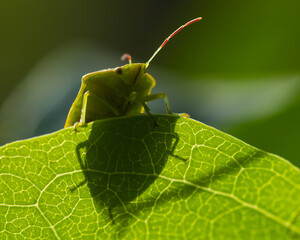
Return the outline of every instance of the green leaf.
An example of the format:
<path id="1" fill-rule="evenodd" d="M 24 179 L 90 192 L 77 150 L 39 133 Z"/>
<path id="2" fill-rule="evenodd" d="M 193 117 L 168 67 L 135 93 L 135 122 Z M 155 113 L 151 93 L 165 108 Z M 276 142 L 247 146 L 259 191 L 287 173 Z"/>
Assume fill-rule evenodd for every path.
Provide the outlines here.
<path id="1" fill-rule="evenodd" d="M 80 128 L 78 133 L 71 128 L 65 129 L 49 135 L 8 144 L 0 148 L 0 239 L 176 239 L 292 239 L 300 237 L 300 171 L 284 159 L 257 149 L 228 135 L 194 120 L 175 116 L 155 115 L 159 126 L 155 128 L 151 119 L 147 116 L 124 117 L 97 121 Z"/>

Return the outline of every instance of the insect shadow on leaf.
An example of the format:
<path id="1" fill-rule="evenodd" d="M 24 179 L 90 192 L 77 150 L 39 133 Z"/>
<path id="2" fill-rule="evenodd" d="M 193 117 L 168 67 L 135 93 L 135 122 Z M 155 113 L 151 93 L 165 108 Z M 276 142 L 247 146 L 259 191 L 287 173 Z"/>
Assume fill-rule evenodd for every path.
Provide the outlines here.
<path id="1" fill-rule="evenodd" d="M 77 146 L 76 153 L 84 175 L 85 180 L 69 190 L 73 192 L 77 190 L 79 191 L 82 186 L 87 185 L 93 199 L 94 207 L 97 213 L 101 213 L 106 212 L 107 216 L 111 224 L 118 224 L 119 226 L 126 227 L 136 214 L 146 207 L 152 207 L 155 203 L 155 199 L 147 193 L 152 185 L 163 170 L 170 156 L 174 157 L 173 153 L 178 141 L 178 137 L 174 130 L 178 116 L 165 116 L 162 118 L 158 116 L 154 116 L 158 123 L 158 127 L 153 127 L 152 119 L 148 116 L 140 116 L 131 118 L 116 118 L 94 122 L 89 138 Z M 138 201 L 142 194 L 143 201 Z M 182 162 L 181 157 L 177 160 Z"/>

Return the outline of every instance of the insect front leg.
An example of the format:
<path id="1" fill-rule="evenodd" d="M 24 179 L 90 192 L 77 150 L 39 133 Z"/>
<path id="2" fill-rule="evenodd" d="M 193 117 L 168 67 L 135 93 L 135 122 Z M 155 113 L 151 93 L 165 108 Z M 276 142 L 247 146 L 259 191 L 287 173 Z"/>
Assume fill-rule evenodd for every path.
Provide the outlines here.
<path id="1" fill-rule="evenodd" d="M 86 117 L 87 101 L 90 94 L 90 92 L 88 91 L 84 93 L 83 98 L 82 108 L 81 110 L 80 121 L 75 123 L 74 126 L 73 125 L 75 131 L 77 131 L 77 127 L 84 125 L 86 122 Z"/>
<path id="2" fill-rule="evenodd" d="M 146 95 L 143 99 L 144 102 L 147 102 L 152 101 L 158 99 L 162 99 L 163 97 L 165 104 L 166 110 L 168 114 L 172 114 L 172 113 L 169 102 L 168 96 L 164 93 L 154 93 L 156 94 L 151 94 L 147 96 Z"/>
<path id="3" fill-rule="evenodd" d="M 141 104 L 142 104 L 144 108 L 146 113 L 150 116 L 153 122 L 155 127 L 159 126 L 158 125 L 155 119 L 151 113 L 150 114 L 150 109 L 145 102 L 141 102 Z"/>

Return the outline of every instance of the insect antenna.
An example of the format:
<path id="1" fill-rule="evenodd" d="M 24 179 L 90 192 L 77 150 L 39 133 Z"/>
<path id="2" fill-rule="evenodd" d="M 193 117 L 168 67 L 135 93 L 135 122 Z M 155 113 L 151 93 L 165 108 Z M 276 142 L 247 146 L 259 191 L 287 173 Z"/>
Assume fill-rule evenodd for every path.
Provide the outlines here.
<path id="1" fill-rule="evenodd" d="M 160 46 L 154 53 L 151 57 L 146 63 L 146 69 L 149 65 L 149 64 L 151 61 L 156 55 L 164 46 L 170 39 L 185 27 L 189 25 L 202 19 L 202 17 L 198 17 L 198 18 L 193 19 L 181 26 L 176 30 L 168 37 L 166 38 Z"/>
<path id="2" fill-rule="evenodd" d="M 131 55 L 127 53 L 123 54 L 121 57 L 121 61 L 123 61 L 128 60 L 129 62 L 129 66 L 131 66 L 131 61 L 132 63 L 131 59 Z"/>

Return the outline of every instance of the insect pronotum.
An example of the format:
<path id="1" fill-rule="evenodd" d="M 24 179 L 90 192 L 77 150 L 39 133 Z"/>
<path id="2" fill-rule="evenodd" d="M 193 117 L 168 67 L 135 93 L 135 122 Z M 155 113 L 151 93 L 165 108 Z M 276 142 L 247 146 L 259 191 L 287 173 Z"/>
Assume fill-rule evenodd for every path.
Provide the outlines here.
<path id="1" fill-rule="evenodd" d="M 124 54 L 121 59 L 123 60 L 127 59 L 130 63 L 114 69 L 107 69 L 86 74 L 82 79 L 82 84 L 78 94 L 71 107 L 64 128 L 74 126 L 75 131 L 77 127 L 93 121 L 108 118 L 122 116 L 134 115 L 145 112 L 155 121 L 150 112 L 150 110 L 146 103 L 158 99 L 164 98 L 166 109 L 168 114 L 172 114 L 170 107 L 168 98 L 165 93 L 160 93 L 150 94 L 152 89 L 155 85 L 155 81 L 153 77 L 146 72 L 147 68 L 152 60 L 170 39 L 185 27 L 202 19 L 201 17 L 198 17 L 181 26 L 168 37 L 163 42 L 146 63 L 132 63 L 130 54 Z"/>

